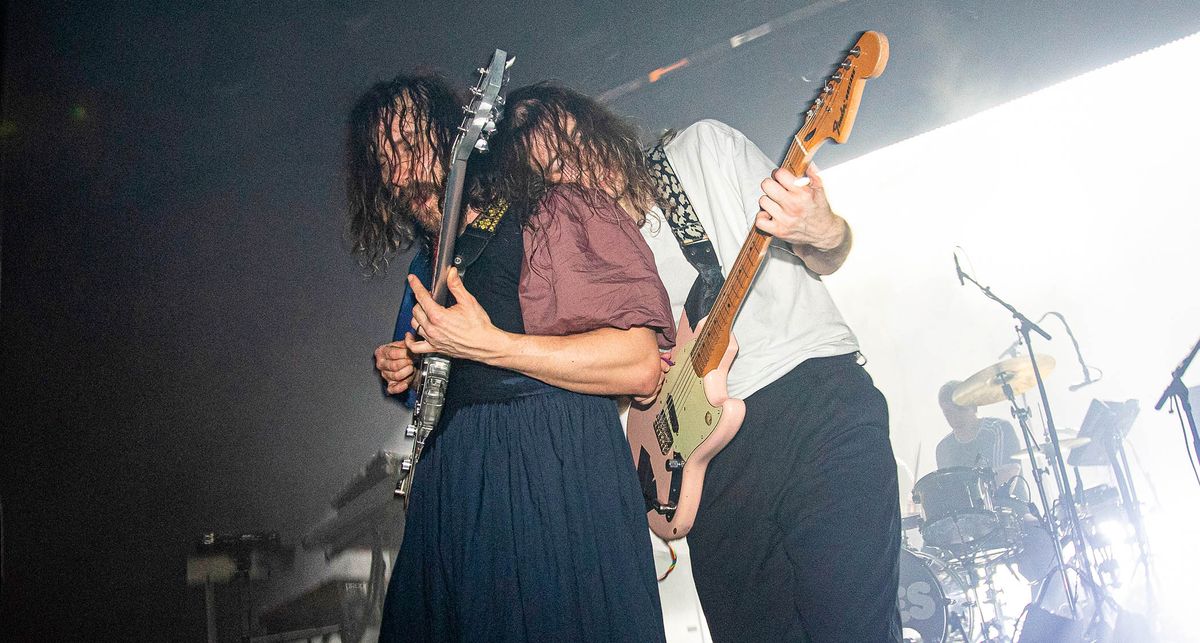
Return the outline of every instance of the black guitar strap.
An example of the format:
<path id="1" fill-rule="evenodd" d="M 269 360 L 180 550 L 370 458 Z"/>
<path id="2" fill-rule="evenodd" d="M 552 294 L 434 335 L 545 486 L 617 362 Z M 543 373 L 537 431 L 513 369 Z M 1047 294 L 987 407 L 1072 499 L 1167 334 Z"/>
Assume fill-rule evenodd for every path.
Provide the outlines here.
<path id="1" fill-rule="evenodd" d="M 712 245 L 682 185 L 674 171 L 660 142 L 647 152 L 649 170 L 656 183 L 660 206 L 666 216 L 667 222 L 688 261 L 699 273 L 689 292 L 684 308 L 694 331 L 695 324 L 709 312 L 724 283 L 720 265 Z"/>

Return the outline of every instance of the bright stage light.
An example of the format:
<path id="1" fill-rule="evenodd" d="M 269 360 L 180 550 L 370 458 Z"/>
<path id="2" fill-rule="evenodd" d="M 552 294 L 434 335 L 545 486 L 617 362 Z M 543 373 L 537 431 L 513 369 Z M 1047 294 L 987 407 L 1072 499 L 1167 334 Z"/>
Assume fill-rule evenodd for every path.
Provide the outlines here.
<path id="1" fill-rule="evenodd" d="M 955 245 L 965 248 L 964 269 L 1034 319 L 1046 311 L 1059 310 L 1069 320 L 1089 363 L 1104 370 L 1104 380 L 1072 394 L 1066 387 L 1083 379 L 1066 333 L 1050 319 L 1044 325 L 1055 340 L 1036 342 L 1037 351 L 1055 356 L 1058 366 L 1046 379 L 1052 412 L 1059 428 L 1078 427 L 1091 399 L 1140 399 L 1142 411 L 1129 437 L 1136 484 L 1145 504 L 1161 582 L 1160 604 L 1184 618 L 1200 568 L 1195 551 L 1200 535 L 1195 516 L 1200 499 L 1174 416 L 1151 411 L 1172 370 L 1200 333 L 1200 301 L 1195 258 L 1200 240 L 1200 181 L 1196 177 L 1195 151 L 1200 148 L 1200 85 L 1191 78 L 1200 66 L 1200 37 L 1192 36 L 1059 84 L 824 171 L 823 176 L 833 205 L 855 229 L 855 249 L 844 268 L 826 281 L 858 337 L 872 374 L 889 401 L 894 450 L 909 466 L 919 445 L 923 454 L 915 479 L 933 469 L 935 443 L 950 431 L 937 405 L 937 390 L 946 380 L 961 379 L 994 362 L 1015 337 L 1011 316 L 972 287 L 959 287 L 951 257 Z M 1104 467 L 1083 467 L 1085 485 L 1111 484 Z M 1122 559 L 1121 572 L 1134 577 L 1122 600 L 1135 601 L 1136 564 Z M 1010 611 L 1024 589 L 1001 579 Z M 981 409 L 981 415 L 1009 418 L 1009 409 L 1000 405 Z M 1171 640 L 1194 640 L 1187 632 Z M 902 503 L 912 488 L 901 488 Z"/>
<path id="2" fill-rule="evenodd" d="M 833 206 L 854 226 L 856 247 L 844 269 L 827 280 L 838 304 L 859 336 L 872 375 L 889 399 L 895 453 L 910 463 L 918 447 L 923 451 L 921 476 L 932 468 L 935 444 L 949 431 L 935 399 L 939 386 L 949 379 L 961 379 L 996 361 L 1015 337 L 1011 315 L 970 285 L 959 287 L 951 252 L 962 246 L 965 270 L 1034 320 L 1047 311 L 1060 311 L 1070 322 L 1089 364 L 1104 369 L 1104 381 L 1072 393 L 1067 387 L 1084 379 L 1064 329 L 1049 317 L 1044 325 L 1054 341 L 1035 340 L 1035 350 L 1055 356 L 1058 368 L 1046 378 L 1051 409 L 1058 428 L 1078 427 L 1091 399 L 1140 399 L 1141 411 L 1127 442 L 1135 458 L 1134 481 L 1158 524 L 1172 523 L 1172 536 L 1150 529 L 1162 585 L 1159 597 L 1165 611 L 1184 606 L 1171 599 L 1189 596 L 1200 571 L 1195 550 L 1200 537 L 1196 513 L 1200 498 L 1175 417 L 1151 410 L 1175 366 L 1200 335 L 1197 256 L 1200 239 L 1200 181 L 1196 177 L 1196 150 L 1200 148 L 1200 85 L 1190 78 L 1200 63 L 1200 35 L 1195 35 L 1064 82 L 823 172 Z M 1081 467 L 1085 485 L 1114 484 L 1106 467 Z M 1099 526 L 1119 543 L 1131 541 L 1126 524 Z M 1007 404 L 981 408 L 980 415 L 1011 419 Z M 1121 560 L 1121 571 L 1138 583 L 1134 560 Z M 1131 601 L 1144 591 L 1144 582 L 1123 592 Z M 1200 380 L 1195 367 L 1187 380 Z"/>

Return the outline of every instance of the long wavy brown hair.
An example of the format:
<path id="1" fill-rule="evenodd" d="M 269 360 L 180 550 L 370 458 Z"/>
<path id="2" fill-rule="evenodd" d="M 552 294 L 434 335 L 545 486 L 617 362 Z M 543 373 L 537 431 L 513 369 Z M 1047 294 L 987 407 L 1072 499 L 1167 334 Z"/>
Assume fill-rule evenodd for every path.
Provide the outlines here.
<path id="1" fill-rule="evenodd" d="M 549 188 L 558 184 L 576 189 L 586 196 L 597 190 L 608 194 L 641 225 L 648 210 L 656 203 L 656 192 L 635 126 L 592 98 L 557 83 L 543 82 L 516 89 L 507 96 L 505 115 L 491 141 L 492 150 L 486 165 L 489 176 L 487 190 L 491 196 L 506 199 L 515 210 L 527 217 L 535 213 L 537 204 Z"/>
<path id="2" fill-rule="evenodd" d="M 431 195 L 440 199 L 443 179 L 448 171 L 448 157 L 462 114 L 460 110 L 461 101 L 444 78 L 436 75 L 403 75 L 373 85 L 356 101 L 348 121 L 346 145 L 347 238 L 365 273 L 374 274 L 384 269 L 391 254 L 410 248 L 416 240 L 429 241 L 431 231 L 427 230 L 429 215 L 413 205 L 426 203 Z"/>

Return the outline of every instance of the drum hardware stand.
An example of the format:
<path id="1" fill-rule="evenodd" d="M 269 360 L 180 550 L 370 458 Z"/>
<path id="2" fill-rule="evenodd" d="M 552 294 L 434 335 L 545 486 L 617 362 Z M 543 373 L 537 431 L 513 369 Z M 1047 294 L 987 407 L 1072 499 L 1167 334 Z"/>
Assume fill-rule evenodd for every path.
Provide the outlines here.
<path id="1" fill-rule="evenodd" d="M 1200 341 L 1197 341 L 1189 353 L 1180 363 L 1172 373 L 1171 381 L 1154 407 L 1156 411 L 1160 410 L 1169 399 L 1172 404 L 1172 411 L 1177 411 L 1183 424 L 1186 419 L 1186 425 L 1190 432 L 1195 459 L 1200 460 L 1200 433 L 1190 405 L 1189 391 L 1182 381 L 1182 377 L 1200 350 Z M 1193 468 L 1197 464 L 1193 462 Z"/>
<path id="2" fill-rule="evenodd" d="M 1032 439 L 1032 433 L 1028 423 L 1029 410 L 1018 405 L 1011 387 L 1006 378 L 1002 383 L 1002 388 L 1012 407 L 1012 415 L 1018 422 L 1021 428 L 1021 433 L 1030 462 L 1036 486 L 1043 509 L 1040 517 L 1048 532 L 1052 537 L 1056 562 L 1059 569 L 1066 569 L 1066 564 L 1062 550 L 1063 546 L 1056 534 L 1058 533 L 1052 517 L 1052 508 L 1046 490 L 1046 486 L 1043 478 L 1045 472 L 1037 461 L 1037 450 Z M 1065 574 L 1059 574 L 1063 581 L 1063 587 L 1073 614 L 1076 614 L 1077 600 Z"/>
<path id="3" fill-rule="evenodd" d="M 1060 498 L 1066 505 L 1070 535 L 1077 552 L 1084 560 L 1083 572 L 1088 580 L 1092 579 L 1091 563 L 1082 535 L 1082 529 L 1074 499 L 1070 488 L 1057 432 L 1053 419 L 1043 379 L 1031 344 L 1031 332 L 1036 332 L 1046 340 L 1051 340 L 1051 336 L 1027 317 L 962 270 L 955 255 L 955 266 L 960 283 L 971 282 L 987 297 L 1004 307 L 1019 322 L 1016 328 L 1019 338 L 1027 348 L 1040 396 L 1048 433 L 1054 452 L 1048 455 L 1048 460 L 1053 460 L 1056 476 L 1062 483 L 1059 488 Z M 1038 469 L 1029 436 L 1027 410 L 1017 416 L 1024 432 L 1032 468 Z M 1073 617 L 1078 618 L 1077 596 L 1068 589 L 1067 595 Z M 1007 397 L 1016 409 L 1015 397 L 1008 382 L 1004 380 L 1003 385 Z M 1046 498 L 1044 485 L 1039 474 L 1034 476 L 1044 503 Z M 1063 566 L 1062 547 L 1055 537 L 1056 545 L 1055 549 L 1059 565 Z M 1047 503 L 1044 508 L 1049 515 L 1051 508 Z M 1051 534 L 1057 534 L 1051 523 Z M 1200 446 L 1200 433 L 1196 442 Z M 1069 588 L 1069 584 L 1064 580 L 1064 586 Z"/>
<path id="4" fill-rule="evenodd" d="M 983 640 L 990 643 L 1006 643 L 1012 640 L 1006 631 L 1002 603 L 1000 599 L 1001 592 L 996 589 L 993 577 L 995 573 L 995 563 L 984 567 L 983 576 L 986 589 L 984 602 L 992 607 L 992 618 L 981 623 Z M 997 637 L 992 637 L 991 632 L 994 628 Z"/>
<path id="5" fill-rule="evenodd" d="M 1151 552 L 1138 497 L 1123 441 L 1138 412 L 1137 400 L 1130 400 L 1124 403 L 1093 400 L 1080 431 L 1081 436 L 1092 433 L 1091 437 L 1102 445 L 1110 467 L 1112 471 L 1126 516 L 1133 528 L 1138 552 L 1138 562 L 1143 566 L 1149 602 L 1152 610 L 1155 604 L 1153 574 L 1151 563 Z M 1094 425 L 1095 431 L 1089 431 Z"/>

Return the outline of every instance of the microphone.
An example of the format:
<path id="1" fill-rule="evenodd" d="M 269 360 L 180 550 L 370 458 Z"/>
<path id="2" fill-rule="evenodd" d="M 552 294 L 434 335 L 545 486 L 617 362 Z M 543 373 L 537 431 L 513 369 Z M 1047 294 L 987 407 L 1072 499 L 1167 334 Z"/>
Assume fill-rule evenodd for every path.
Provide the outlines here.
<path id="1" fill-rule="evenodd" d="M 961 269 L 959 261 L 956 253 L 953 255 L 956 272 L 957 277 L 960 283 L 960 286 L 965 285 L 964 274 Z"/>

